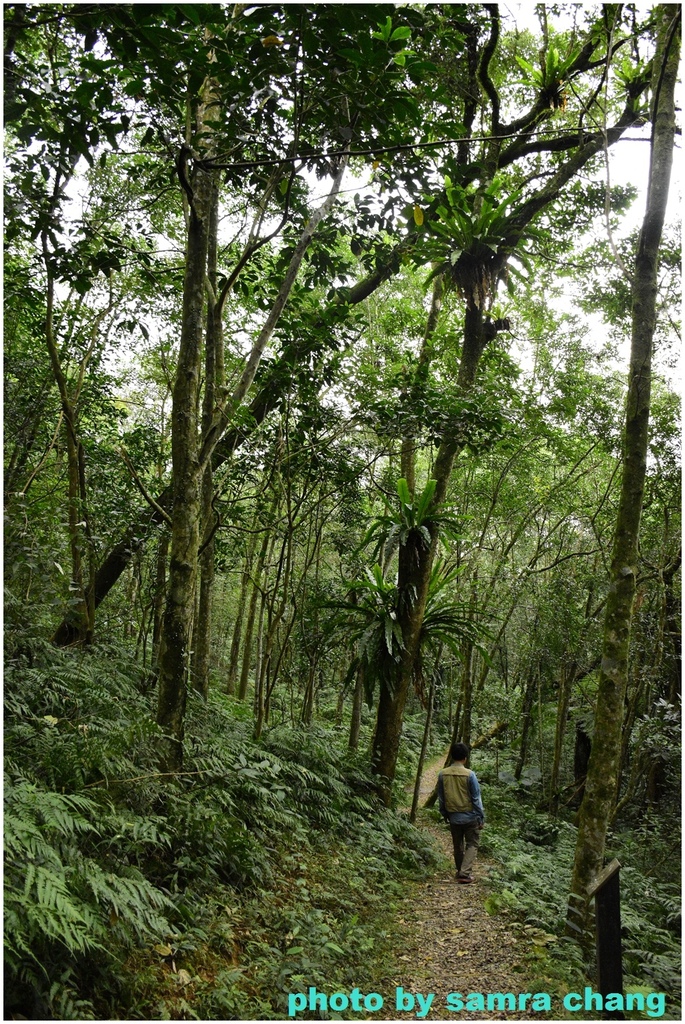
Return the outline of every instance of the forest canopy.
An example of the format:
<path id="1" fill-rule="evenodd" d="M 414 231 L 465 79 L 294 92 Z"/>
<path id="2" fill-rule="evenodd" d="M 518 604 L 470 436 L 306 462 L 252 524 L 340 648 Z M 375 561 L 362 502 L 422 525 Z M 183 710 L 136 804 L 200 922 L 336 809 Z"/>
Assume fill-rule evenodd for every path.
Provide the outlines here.
<path id="1" fill-rule="evenodd" d="M 541 846 L 559 841 L 560 905 L 545 924 L 586 955 L 590 922 L 582 894 L 619 845 L 627 868 L 651 877 L 658 896 L 648 925 L 630 905 L 627 968 L 636 981 L 673 994 L 677 986 L 673 903 L 679 878 L 680 516 L 679 396 L 674 386 L 680 302 L 680 232 L 668 203 L 680 34 L 679 5 L 539 5 L 525 18 L 498 4 L 29 4 L 5 5 L 5 521 L 7 929 L 10 1013 L 74 1017 L 187 1013 L 141 984 L 140 949 L 182 948 L 184 935 L 226 962 L 196 1006 L 208 1016 L 278 1017 L 289 982 L 273 967 L 248 983 L 219 905 L 275 890 L 304 851 L 330 832 L 366 850 L 381 896 L 403 872 L 427 870 L 435 854 L 396 809 L 426 754 L 444 755 L 450 741 L 479 742 L 496 790 L 530 809 Z M 336 941 L 319 917 L 322 977 L 332 976 Z"/>

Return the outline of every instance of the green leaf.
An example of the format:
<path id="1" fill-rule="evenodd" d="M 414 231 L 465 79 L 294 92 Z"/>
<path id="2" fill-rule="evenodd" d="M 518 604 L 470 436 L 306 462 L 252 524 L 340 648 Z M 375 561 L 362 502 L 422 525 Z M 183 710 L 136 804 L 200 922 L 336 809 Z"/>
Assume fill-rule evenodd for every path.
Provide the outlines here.
<path id="1" fill-rule="evenodd" d="M 197 5 L 193 4 L 182 4 L 178 7 L 185 15 L 186 17 L 196 25 L 200 25 L 200 14 L 197 9 Z"/>
<path id="2" fill-rule="evenodd" d="M 384 624 L 384 630 L 386 647 L 389 654 L 393 654 L 393 624 L 391 619 L 386 618 Z"/>
<path id="3" fill-rule="evenodd" d="M 379 589 L 383 588 L 385 583 L 381 567 L 377 564 L 375 564 L 372 569 L 373 579 Z"/>
<path id="4" fill-rule="evenodd" d="M 419 522 L 423 519 L 429 506 L 433 499 L 438 482 L 434 479 L 429 479 L 419 499 L 416 509 L 416 515 Z"/>
<path id="5" fill-rule="evenodd" d="M 536 69 L 534 65 L 520 56 L 516 55 L 515 59 L 521 68 L 532 76 L 539 74 L 538 70 Z"/>
<path id="6" fill-rule="evenodd" d="M 410 27 L 406 26 L 400 26 L 393 31 L 390 37 L 390 42 L 395 41 L 401 39 L 408 39 L 411 35 L 411 31 Z"/>
<path id="7" fill-rule="evenodd" d="M 555 46 L 551 46 L 547 53 L 545 72 L 545 84 L 550 85 L 556 79 L 559 62 L 559 51 Z"/>
<path id="8" fill-rule="evenodd" d="M 397 492 L 401 502 L 406 505 L 411 505 L 412 501 L 412 496 L 409 490 L 407 482 L 405 478 L 399 478 L 396 485 Z"/>

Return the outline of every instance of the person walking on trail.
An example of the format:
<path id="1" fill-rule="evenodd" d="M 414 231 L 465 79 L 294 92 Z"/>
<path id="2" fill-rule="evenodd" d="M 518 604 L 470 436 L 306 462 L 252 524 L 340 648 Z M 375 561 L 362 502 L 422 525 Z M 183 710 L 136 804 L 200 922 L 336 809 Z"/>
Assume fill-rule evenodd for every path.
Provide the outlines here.
<path id="1" fill-rule="evenodd" d="M 483 827 L 485 818 L 479 783 L 474 772 L 466 767 L 465 763 L 469 755 L 469 749 L 466 744 L 458 742 L 451 746 L 452 763 L 440 772 L 438 778 L 438 795 L 440 812 L 450 827 L 453 843 L 457 882 L 465 884 L 473 882 L 472 870 L 476 857 L 480 839 L 480 831 Z"/>

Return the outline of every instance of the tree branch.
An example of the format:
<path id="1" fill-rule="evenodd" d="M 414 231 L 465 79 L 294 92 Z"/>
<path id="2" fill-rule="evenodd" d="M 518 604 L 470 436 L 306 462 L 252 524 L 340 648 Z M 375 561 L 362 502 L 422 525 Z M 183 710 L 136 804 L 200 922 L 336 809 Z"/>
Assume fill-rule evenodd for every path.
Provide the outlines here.
<path id="1" fill-rule="evenodd" d="M 147 491 L 139 477 L 128 456 L 124 449 L 120 447 L 119 452 L 133 479 L 140 492 L 159 518 L 171 526 L 172 522 L 171 517 L 167 512 Z"/>
<path id="2" fill-rule="evenodd" d="M 331 210 L 336 200 L 347 164 L 347 158 L 343 157 L 340 161 L 332 183 L 331 191 L 321 206 L 312 215 L 305 227 L 294 251 L 289 265 L 271 311 L 252 349 L 237 385 L 229 399 L 215 411 L 213 421 L 204 438 L 199 458 L 199 463 L 201 468 L 207 463 L 232 415 L 242 403 L 254 379 L 264 351 L 272 335 L 289 297 L 308 247 L 319 225 Z"/>
<path id="3" fill-rule="evenodd" d="M 500 103 L 498 94 L 489 73 L 489 65 L 496 50 L 499 39 L 499 8 L 497 4 L 484 4 L 485 8 L 490 16 L 491 28 L 489 40 L 483 50 L 478 70 L 478 77 L 484 91 L 490 100 L 492 111 L 492 133 L 497 136 L 500 125 Z"/>

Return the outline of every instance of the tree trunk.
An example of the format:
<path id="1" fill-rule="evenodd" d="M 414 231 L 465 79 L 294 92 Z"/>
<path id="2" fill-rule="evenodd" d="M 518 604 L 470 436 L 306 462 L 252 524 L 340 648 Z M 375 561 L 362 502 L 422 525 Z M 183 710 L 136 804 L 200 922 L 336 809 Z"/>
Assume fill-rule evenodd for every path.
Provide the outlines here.
<path id="1" fill-rule="evenodd" d="M 520 779 L 527 757 L 532 717 L 532 711 L 536 686 L 536 672 L 531 670 L 524 693 L 521 714 L 521 736 L 518 760 L 513 774 L 518 781 Z"/>
<path id="2" fill-rule="evenodd" d="M 657 41 L 653 80 L 653 131 L 647 207 L 640 235 L 632 288 L 632 332 L 630 369 L 623 451 L 623 472 L 614 539 L 593 740 L 584 798 L 581 807 L 571 889 L 572 902 L 581 909 L 580 928 L 587 920 L 587 888 L 602 867 L 607 829 L 614 806 L 619 766 L 632 611 L 635 592 L 639 528 L 647 460 L 653 336 L 655 326 L 658 258 L 672 166 L 675 128 L 674 93 L 678 68 L 680 11 L 667 4 L 656 7 Z"/>
<path id="3" fill-rule="evenodd" d="M 664 588 L 664 660 L 667 670 L 668 685 L 667 698 L 668 702 L 674 706 L 679 703 L 681 696 L 682 668 L 681 631 L 679 620 L 680 603 L 673 586 L 674 577 L 681 565 L 681 552 L 662 573 Z"/>
<path id="4" fill-rule="evenodd" d="M 47 291 L 45 333 L 53 374 L 59 392 L 66 437 L 68 494 L 67 501 L 68 529 L 71 558 L 70 587 L 73 597 L 73 605 L 65 617 L 64 645 L 86 643 L 92 638 L 93 626 L 89 612 L 92 602 L 88 597 L 84 584 L 83 563 L 83 551 L 85 540 L 82 524 L 86 513 L 82 506 L 80 454 L 82 449 L 77 433 L 77 417 L 75 403 L 69 393 L 66 376 L 62 368 L 54 326 L 54 301 L 55 285 L 48 245 L 48 233 L 43 231 L 42 240 L 44 257 L 47 274 Z"/>
<path id="5" fill-rule="evenodd" d="M 364 685 L 363 666 L 360 665 L 357 672 L 352 708 L 348 746 L 352 750 L 356 750 L 358 747 L 361 724 L 361 714 L 364 690 Z"/>
<path id="6" fill-rule="evenodd" d="M 317 658 L 310 660 L 306 684 L 303 696 L 301 715 L 301 723 L 305 726 L 310 727 L 312 718 L 314 695 L 315 676 L 317 665 Z"/>
<path id="7" fill-rule="evenodd" d="M 571 801 L 572 806 L 579 807 L 583 798 L 592 742 L 582 723 L 578 722 L 576 726 L 576 733 L 574 749 L 574 778 L 575 788 L 574 795 Z"/>
<path id="8" fill-rule="evenodd" d="M 274 540 L 274 535 L 270 530 L 266 530 L 263 539 L 252 580 L 252 589 L 243 645 L 243 655 L 239 685 L 238 696 L 239 700 L 245 700 L 247 693 L 252 651 L 252 640 L 258 600 L 262 592 L 260 584 L 264 566 L 270 546 Z M 274 507 L 275 507 L 276 498 L 274 498 Z"/>
<path id="9" fill-rule="evenodd" d="M 474 651 L 472 643 L 467 642 L 463 655 L 464 659 L 461 690 L 461 722 L 459 732 L 459 739 L 466 744 L 470 744 L 472 721 L 473 675 L 473 665 Z"/>
<path id="10" fill-rule="evenodd" d="M 263 724 L 268 723 L 271 692 L 275 684 L 277 667 L 274 657 L 279 628 L 287 608 L 292 567 L 293 539 L 293 524 L 290 520 L 285 538 L 283 538 L 276 577 L 273 583 L 271 599 L 267 602 L 267 627 L 265 640 L 260 636 L 262 655 L 259 692 L 260 698 L 258 717 L 258 730 L 255 736 L 259 737 Z M 280 583 L 282 598 L 276 607 Z"/>
<path id="11" fill-rule="evenodd" d="M 376 726 L 372 751 L 372 770 L 379 778 L 379 793 L 386 804 L 390 803 L 391 787 L 395 774 L 405 704 L 412 681 L 427 598 L 431 571 L 438 540 L 438 531 L 435 525 L 430 525 L 431 545 L 426 545 L 420 535 L 413 531 L 399 551 L 398 588 L 398 621 L 401 625 L 404 647 L 393 687 L 383 682 L 380 688 Z M 485 345 L 482 310 L 477 307 L 466 309 L 462 357 L 457 381 L 463 392 L 468 392 L 473 385 L 479 360 Z M 432 476 L 437 481 L 432 508 L 438 511 L 445 499 L 455 457 L 463 446 L 463 440 L 457 433 L 443 439 L 435 462 Z"/>
<path id="12" fill-rule="evenodd" d="M 167 559 L 169 544 L 169 531 L 165 528 L 160 533 L 156 564 L 153 610 L 153 639 L 152 662 L 153 671 L 157 668 L 162 628 L 163 613 L 166 600 L 166 581 Z"/>
<path id="13" fill-rule="evenodd" d="M 161 766 L 163 771 L 177 771 L 182 767 L 187 678 L 189 667 L 191 626 L 194 614 L 196 580 L 198 564 L 201 473 L 198 458 L 198 433 L 197 414 L 199 394 L 203 332 L 203 314 L 213 176 L 196 165 L 192 175 L 191 198 L 189 206 L 180 347 L 173 395 L 171 421 L 172 441 L 173 500 L 168 591 L 162 630 L 159 665 L 159 686 L 157 720 L 165 735 L 161 753 Z"/>
<path id="14" fill-rule="evenodd" d="M 265 724 L 269 723 L 272 698 L 276 687 L 283 664 L 287 662 L 290 652 L 289 641 L 296 619 L 296 608 L 284 625 L 282 641 L 278 644 L 278 653 L 275 659 L 271 656 L 268 668 L 268 683 L 265 700 Z M 280 634 L 282 622 L 277 630 L 277 640 Z M 315 697 L 315 688 L 312 696 Z"/>
<path id="15" fill-rule="evenodd" d="M 215 557 L 213 500 L 214 494 L 213 471 L 209 461 L 202 472 L 201 497 L 201 517 L 203 548 L 199 557 L 200 580 L 193 660 L 193 686 L 206 700 L 209 690 L 210 651 L 212 631 L 212 595 Z M 215 172 L 211 184 L 208 235 L 207 272 L 207 307 L 205 357 L 205 373 L 202 418 L 203 435 L 209 431 L 223 380 L 223 335 L 221 311 L 217 298 L 217 239 L 219 212 L 219 187 Z"/>
<path id="16" fill-rule="evenodd" d="M 434 675 L 431 680 L 426 718 L 420 753 L 416 773 L 412 804 L 409 819 L 411 823 L 415 822 L 420 792 L 421 781 L 425 757 L 428 746 L 433 713 L 434 702 L 435 680 Z"/>
<path id="17" fill-rule="evenodd" d="M 264 641 L 264 615 L 267 602 L 266 591 L 262 589 L 261 594 L 255 671 L 254 715 L 255 719 L 254 738 L 259 740 L 264 724 L 265 701 L 264 688 L 265 676 Z"/>
<path id="18" fill-rule="evenodd" d="M 563 744 L 569 709 L 572 688 L 577 672 L 577 665 L 573 661 L 570 666 L 562 663 L 560 676 L 555 727 L 555 739 L 550 781 L 549 811 L 552 816 L 557 816 L 559 804 L 559 780 L 563 750 Z"/>
<path id="19" fill-rule="evenodd" d="M 233 630 L 229 659 L 229 664 L 226 685 L 226 693 L 233 694 L 235 690 L 238 673 L 238 669 L 243 621 L 251 579 L 251 573 L 258 535 L 256 531 L 251 534 L 241 577 L 241 587 Z"/>

